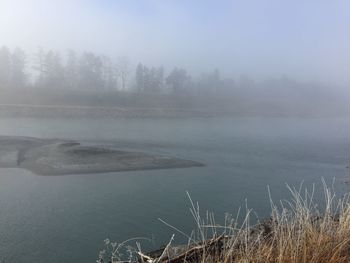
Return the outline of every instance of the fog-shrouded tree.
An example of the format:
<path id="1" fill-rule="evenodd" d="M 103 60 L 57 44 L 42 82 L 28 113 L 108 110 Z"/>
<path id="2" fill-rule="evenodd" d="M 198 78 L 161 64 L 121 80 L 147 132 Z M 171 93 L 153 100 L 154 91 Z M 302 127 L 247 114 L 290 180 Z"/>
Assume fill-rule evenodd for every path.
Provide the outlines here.
<path id="1" fill-rule="evenodd" d="M 220 71 L 217 69 L 216 69 L 209 75 L 209 79 L 208 79 L 213 91 L 216 93 L 218 93 L 220 91 L 222 83 Z"/>
<path id="2" fill-rule="evenodd" d="M 164 69 L 165 68 L 161 67 L 156 68 L 156 67 L 149 68 L 143 64 L 139 63 L 136 69 L 135 77 L 136 85 L 136 89 L 138 92 L 154 94 L 161 93 L 164 83 Z"/>
<path id="3" fill-rule="evenodd" d="M 150 93 L 151 91 L 151 84 L 152 86 L 151 81 L 152 83 L 151 79 L 151 75 L 150 71 L 152 71 L 147 66 L 143 66 L 143 93 Z"/>
<path id="4" fill-rule="evenodd" d="M 76 89 L 78 86 L 78 73 L 79 75 L 78 68 L 78 58 L 77 53 L 73 50 L 69 50 L 67 53 L 67 58 L 66 63 L 64 69 L 64 74 L 65 82 L 68 88 L 72 89 Z"/>
<path id="5" fill-rule="evenodd" d="M 153 93 L 161 93 L 164 83 L 164 69 L 163 67 L 160 67 L 156 68 L 152 68 L 150 71 L 151 85 L 151 89 Z"/>
<path id="6" fill-rule="evenodd" d="M 104 85 L 104 88 L 107 90 L 117 90 L 118 88 L 118 73 L 119 73 L 113 62 L 110 58 L 106 56 L 102 56 L 101 58 L 102 64 L 102 77 Z"/>
<path id="7" fill-rule="evenodd" d="M 62 59 L 60 53 L 50 50 L 46 52 L 43 48 L 39 47 L 34 57 L 34 64 L 33 68 L 37 73 L 36 83 L 35 83 L 37 87 L 48 88 L 52 88 L 57 89 L 65 87 L 65 74 L 64 67 L 62 64 Z"/>
<path id="8" fill-rule="evenodd" d="M 179 68 L 174 68 L 171 73 L 170 73 L 166 79 L 167 86 L 168 84 L 170 88 L 172 93 L 176 95 L 183 95 L 190 89 L 191 85 L 191 77 L 187 72 L 185 69 Z"/>
<path id="9" fill-rule="evenodd" d="M 10 83 L 11 73 L 11 53 L 9 49 L 5 46 L 4 46 L 0 48 L 0 88 L 6 88 L 8 87 Z"/>
<path id="10" fill-rule="evenodd" d="M 38 47 L 37 51 L 34 55 L 33 62 L 33 68 L 37 73 L 36 81 L 35 85 L 40 87 L 44 85 L 45 71 L 45 51 L 42 47 Z"/>
<path id="11" fill-rule="evenodd" d="M 79 88 L 82 89 L 97 89 L 102 88 L 104 84 L 103 83 L 102 68 L 103 66 L 102 61 L 100 57 L 90 52 L 86 52 L 82 54 L 82 55 L 79 62 Z"/>
<path id="12" fill-rule="evenodd" d="M 137 66 L 135 74 L 136 90 L 139 93 L 144 92 L 145 88 L 145 66 L 141 63 L 140 62 Z"/>
<path id="13" fill-rule="evenodd" d="M 44 65 L 44 76 L 43 83 L 45 87 L 52 88 L 60 88 L 65 87 L 64 68 L 61 61 L 61 57 L 59 53 L 50 50 L 50 51 L 45 54 Z"/>
<path id="14" fill-rule="evenodd" d="M 26 71 L 26 56 L 25 52 L 21 49 L 20 48 L 16 48 L 13 52 L 11 56 L 11 79 L 10 77 L 11 86 L 17 88 L 25 87 L 27 78 Z"/>
<path id="15" fill-rule="evenodd" d="M 125 91 L 126 90 L 129 73 L 130 69 L 129 68 L 130 64 L 128 58 L 124 56 L 123 57 L 119 57 L 117 61 L 117 68 L 119 75 L 121 86 L 121 90 Z"/>
<path id="16" fill-rule="evenodd" d="M 201 75 L 197 83 L 197 91 L 199 94 L 206 95 L 210 95 L 210 96 L 219 94 L 223 84 L 221 79 L 219 70 L 215 69 L 214 71 L 207 73 Z"/>

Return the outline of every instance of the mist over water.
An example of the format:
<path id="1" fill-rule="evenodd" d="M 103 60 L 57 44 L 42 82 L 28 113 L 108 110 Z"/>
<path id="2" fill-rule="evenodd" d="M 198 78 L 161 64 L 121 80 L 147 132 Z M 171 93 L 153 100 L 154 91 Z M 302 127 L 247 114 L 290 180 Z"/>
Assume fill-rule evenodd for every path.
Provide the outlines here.
<path id="1" fill-rule="evenodd" d="M 247 202 L 261 220 L 268 217 L 270 207 L 267 185 L 271 190 L 273 200 L 277 202 L 290 196 L 285 185 L 312 187 L 316 185 L 315 201 L 322 200 L 321 178 L 334 187 L 338 197 L 349 192 L 350 120 L 350 38 L 348 32 L 350 26 L 349 3 L 343 0 L 280 1 L 276 0 L 172 1 L 148 0 L 136 1 L 0 0 L 0 262 L 94 262 L 106 238 L 119 242 L 141 236 L 152 240 L 141 243 L 145 250 L 156 249 L 168 242 L 174 231 L 160 222 L 160 218 L 189 234 L 196 224 L 191 217 L 186 191 L 199 203 L 203 214 L 207 209 L 214 212 L 219 223 L 223 223 L 225 213 L 234 213 Z M 58 171 L 66 165 L 91 167 L 104 161 L 99 154 L 111 152 L 118 154 L 139 153 L 157 169 L 156 157 L 164 161 L 177 160 L 205 164 L 201 167 L 80 174 L 67 174 L 63 176 L 38 175 L 25 169 L 24 162 L 31 168 L 38 164 L 51 165 Z M 187 243 L 186 238 L 177 233 L 174 242 L 179 244 Z M 76 160 L 70 155 L 77 146 L 80 151 Z M 63 145 L 68 151 L 54 151 Z M 36 157 L 30 162 L 30 151 Z"/>
<path id="2" fill-rule="evenodd" d="M 336 178 L 334 186 L 339 195 L 350 190 L 343 182 L 347 180 L 349 172 L 347 168 L 350 142 L 348 136 L 350 125 L 349 119 L 287 119 L 233 118 L 169 120 L 164 119 L 152 120 L 128 119 L 115 121 L 103 119 L 97 120 L 86 119 L 79 122 L 65 119 L 1 119 L 1 134 L 47 138 L 64 138 L 77 139 L 129 150 L 142 151 L 195 160 L 205 163 L 205 167 L 163 170 L 124 172 L 101 174 L 57 176 L 38 176 L 20 169 L 2 169 L 1 184 L 1 254 L 4 260 L 13 261 L 65 262 L 88 261 L 93 260 L 105 237 L 121 242 L 131 237 L 141 236 L 155 239 L 151 243 L 143 241 L 143 247 L 156 249 L 167 241 L 174 231 L 157 220 L 161 218 L 188 233 L 196 226 L 188 210 L 189 202 L 186 196 L 186 191 L 190 192 L 193 199 L 199 201 L 203 214 L 207 209 L 215 213 L 217 222 L 223 222 L 225 212 L 235 215 L 240 207 L 244 207 L 247 198 L 249 207 L 253 208 L 260 218 L 267 218 L 269 207 L 267 185 L 270 187 L 274 201 L 290 197 L 285 184 L 298 187 L 302 181 L 309 188 L 316 182 L 316 189 L 321 190 L 321 176 L 330 184 Z M 175 242 L 180 243 L 187 241 L 177 232 Z M 322 191 L 316 191 L 315 200 L 323 200 Z"/>

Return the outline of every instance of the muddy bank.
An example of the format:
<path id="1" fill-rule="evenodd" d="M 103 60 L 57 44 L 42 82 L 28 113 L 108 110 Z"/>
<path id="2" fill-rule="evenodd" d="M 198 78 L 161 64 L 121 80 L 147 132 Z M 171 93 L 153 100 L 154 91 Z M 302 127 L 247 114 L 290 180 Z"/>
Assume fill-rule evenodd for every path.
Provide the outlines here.
<path id="1" fill-rule="evenodd" d="M 86 106 L 53 105 L 41 105 L 19 104 L 0 104 L 0 117 L 21 117 L 44 118 L 49 118 L 53 117 L 58 118 L 133 118 L 177 118 L 200 117 L 212 117 L 220 115 L 219 113 L 202 110 L 174 108 L 165 108 L 121 107 Z"/>
<path id="2" fill-rule="evenodd" d="M 194 161 L 170 157 L 139 152 L 117 150 L 113 148 L 98 146 L 89 146 L 76 141 L 69 141 L 52 139 L 43 139 L 24 137 L 18 137 L 0 136 L 0 168 L 21 168 L 29 170 L 37 174 L 44 175 L 58 175 L 75 174 L 98 173 L 138 170 L 180 168 L 202 166 L 204 165 Z"/>

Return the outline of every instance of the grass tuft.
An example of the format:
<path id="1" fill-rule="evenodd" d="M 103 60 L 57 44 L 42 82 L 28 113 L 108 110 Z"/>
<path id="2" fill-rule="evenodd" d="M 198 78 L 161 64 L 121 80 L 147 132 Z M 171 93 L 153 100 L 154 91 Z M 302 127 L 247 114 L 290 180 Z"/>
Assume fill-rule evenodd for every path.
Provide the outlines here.
<path id="1" fill-rule="evenodd" d="M 158 256 L 153 253 L 143 253 L 138 250 L 138 262 L 167 262 L 171 263 L 188 262 L 201 262 L 216 263 L 220 262 L 231 263 L 345 263 L 350 262 L 350 204 L 348 195 L 337 200 L 334 193 L 323 180 L 323 188 L 325 201 L 320 210 L 319 205 L 314 202 L 314 187 L 309 191 L 301 187 L 298 189 L 287 186 L 291 194 L 291 200 L 282 201 L 277 204 L 273 203 L 269 189 L 271 209 L 271 214 L 270 218 L 255 225 L 250 225 L 250 219 L 253 211 L 247 208 L 243 222 L 238 223 L 239 214 L 234 218 L 226 216 L 224 226 L 216 225 L 214 215 L 208 212 L 202 219 L 198 203 L 193 202 L 189 194 L 188 195 L 191 205 L 191 213 L 198 227 L 192 234 L 188 235 L 189 243 L 185 248 L 178 249 L 170 243 Z M 184 233 L 171 225 L 171 228 L 183 235 Z"/>

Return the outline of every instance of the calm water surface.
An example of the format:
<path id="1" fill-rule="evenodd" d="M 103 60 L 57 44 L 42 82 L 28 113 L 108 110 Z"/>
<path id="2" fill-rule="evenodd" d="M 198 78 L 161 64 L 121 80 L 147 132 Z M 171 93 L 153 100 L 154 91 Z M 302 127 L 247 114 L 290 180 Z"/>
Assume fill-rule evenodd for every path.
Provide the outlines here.
<path id="1" fill-rule="evenodd" d="M 189 233 L 195 226 L 190 214 L 186 191 L 190 192 L 193 199 L 200 202 L 202 210 L 214 211 L 219 222 L 226 211 L 235 214 L 238 208 L 245 204 L 245 198 L 261 219 L 268 216 L 268 204 L 267 184 L 271 188 L 273 199 L 278 200 L 289 196 L 284 184 L 299 185 L 303 180 L 307 186 L 315 182 L 319 185 L 321 176 L 329 182 L 336 178 L 335 187 L 340 194 L 350 190 L 342 181 L 350 176 L 346 167 L 350 160 L 350 119 L 246 118 L 209 118 L 165 120 L 160 119 L 152 120 L 128 119 L 112 120 L 22 119 L 0 119 L 0 135 L 12 135 L 85 140 L 89 144 L 96 142 L 124 149 L 138 150 L 191 159 L 205 163 L 206 167 L 162 170 L 62 176 L 38 176 L 20 169 L 0 169 L 0 262 L 49 262 L 53 263 L 72 262 L 94 262 L 105 238 L 120 241 L 133 237 L 142 236 L 152 238 L 153 242 L 144 246 L 157 247 L 166 242 L 174 231 L 158 221 L 158 217 Z M 181 243 L 182 239 L 177 233 L 176 240 Z"/>

